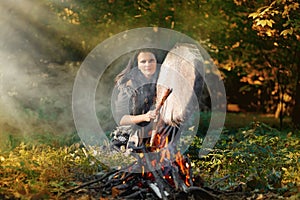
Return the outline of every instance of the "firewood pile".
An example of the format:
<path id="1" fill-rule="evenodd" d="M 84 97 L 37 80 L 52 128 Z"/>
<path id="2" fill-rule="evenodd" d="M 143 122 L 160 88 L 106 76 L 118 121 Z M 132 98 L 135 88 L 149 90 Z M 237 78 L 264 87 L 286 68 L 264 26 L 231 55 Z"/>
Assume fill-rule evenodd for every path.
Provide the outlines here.
<path id="1" fill-rule="evenodd" d="M 139 148 L 140 153 L 137 153 L 138 157 L 137 162 L 124 170 L 120 170 L 106 178 L 105 183 L 102 188 L 105 192 L 115 198 L 115 197 L 125 199 L 174 199 L 174 193 L 187 192 L 188 187 L 192 185 L 191 169 L 189 161 L 178 153 L 176 155 L 175 161 L 171 161 L 171 156 L 166 150 L 156 153 L 150 153 L 144 146 Z"/>
<path id="2" fill-rule="evenodd" d="M 173 155 L 168 149 L 160 149 L 160 151 L 156 151 L 151 147 L 144 147 L 146 146 L 137 147 L 133 147 L 135 152 L 136 161 L 129 165 L 121 169 L 116 169 L 100 176 L 96 177 L 92 180 L 69 190 L 68 193 L 80 190 L 83 188 L 87 188 L 94 191 L 100 199 L 163 199 L 218 199 L 218 192 L 201 186 L 201 182 L 195 177 L 193 177 L 191 165 L 188 157 L 182 155 L 179 151 Z"/>

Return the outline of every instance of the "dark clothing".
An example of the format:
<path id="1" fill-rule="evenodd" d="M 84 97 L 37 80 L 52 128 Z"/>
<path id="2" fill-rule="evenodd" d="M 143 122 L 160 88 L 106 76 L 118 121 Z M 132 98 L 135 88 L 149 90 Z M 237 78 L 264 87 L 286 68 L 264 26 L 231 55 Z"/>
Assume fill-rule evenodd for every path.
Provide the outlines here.
<path id="1" fill-rule="evenodd" d="M 149 81 L 136 66 L 131 71 L 123 76 L 121 82 L 117 85 L 119 92 L 116 104 L 116 109 L 117 119 L 119 123 L 121 119 L 124 115 L 138 115 L 147 113 L 150 110 L 155 108 L 156 92 L 156 84 L 159 70 L 158 66 L 156 72 Z M 138 131 L 139 141 L 139 146 L 143 142 L 151 137 L 151 132 L 153 128 L 152 122 L 141 122 L 141 123 L 133 125 L 132 126 L 133 131 Z"/>

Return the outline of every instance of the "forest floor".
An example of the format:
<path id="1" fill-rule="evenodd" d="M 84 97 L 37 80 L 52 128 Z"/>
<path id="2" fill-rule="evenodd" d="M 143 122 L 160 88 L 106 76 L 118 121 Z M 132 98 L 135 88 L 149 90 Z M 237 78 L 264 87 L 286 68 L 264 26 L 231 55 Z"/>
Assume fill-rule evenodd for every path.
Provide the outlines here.
<path id="1" fill-rule="evenodd" d="M 203 138 L 197 136 L 184 155 L 189 155 L 194 176 L 200 176 L 203 180 L 203 186 L 208 188 L 215 183 L 223 179 L 212 189 L 223 192 L 217 195 L 221 199 L 299 199 L 300 195 L 300 149 L 299 130 L 279 130 L 261 122 L 253 122 L 240 128 L 225 129 L 212 152 L 200 159 L 197 154 L 202 144 Z M 94 188 L 83 187 L 70 193 L 64 193 L 70 189 L 85 183 L 97 174 L 106 173 L 112 170 L 109 164 L 104 164 L 102 159 L 94 156 L 93 152 L 88 152 L 76 137 L 69 140 L 77 141 L 70 145 L 62 145 L 55 139 L 48 137 L 44 144 L 31 142 L 19 144 L 11 149 L 0 152 L 0 199 L 98 199 L 101 192 Z M 111 155 L 108 160 L 115 164 L 119 162 L 121 158 L 117 155 Z M 242 114 L 234 115 L 239 119 Z M 69 141 L 64 137 L 64 143 Z"/>

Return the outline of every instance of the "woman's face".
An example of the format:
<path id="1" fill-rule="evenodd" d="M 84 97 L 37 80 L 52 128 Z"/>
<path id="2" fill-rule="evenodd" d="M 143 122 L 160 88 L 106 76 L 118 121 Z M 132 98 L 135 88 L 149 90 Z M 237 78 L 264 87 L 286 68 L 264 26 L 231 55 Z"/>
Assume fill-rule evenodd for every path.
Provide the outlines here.
<path id="1" fill-rule="evenodd" d="M 137 57 L 138 66 L 139 70 L 143 73 L 146 78 L 149 79 L 151 78 L 153 74 L 155 74 L 157 66 L 157 62 L 156 58 L 154 54 L 150 52 L 141 52 Z"/>

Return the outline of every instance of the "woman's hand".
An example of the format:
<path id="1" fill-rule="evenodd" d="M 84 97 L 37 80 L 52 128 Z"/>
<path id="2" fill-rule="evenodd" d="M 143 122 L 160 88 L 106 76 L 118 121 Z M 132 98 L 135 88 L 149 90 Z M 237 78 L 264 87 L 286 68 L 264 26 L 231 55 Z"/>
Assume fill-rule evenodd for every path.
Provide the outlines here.
<path id="1" fill-rule="evenodd" d="M 145 120 L 143 121 L 149 122 L 153 119 L 154 120 L 155 119 L 157 115 L 157 111 L 155 110 L 151 110 L 149 111 L 145 114 L 144 115 L 145 119 L 144 117 Z"/>

